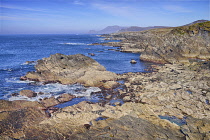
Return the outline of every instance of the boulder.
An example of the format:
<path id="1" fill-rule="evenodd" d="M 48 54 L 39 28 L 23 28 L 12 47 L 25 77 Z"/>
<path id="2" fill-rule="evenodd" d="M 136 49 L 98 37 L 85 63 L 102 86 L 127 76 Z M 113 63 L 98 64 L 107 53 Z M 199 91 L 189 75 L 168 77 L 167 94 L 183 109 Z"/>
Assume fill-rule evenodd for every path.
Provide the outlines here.
<path id="1" fill-rule="evenodd" d="M 45 107 L 49 107 L 54 106 L 60 103 L 59 102 L 56 98 L 55 100 L 55 97 L 49 97 L 51 98 L 46 98 L 41 101 L 41 102 Z"/>
<path id="2" fill-rule="evenodd" d="M 129 62 L 132 64 L 136 64 L 137 62 L 137 61 L 133 59 Z"/>
<path id="3" fill-rule="evenodd" d="M 25 64 L 31 64 L 35 63 L 35 61 L 26 61 Z"/>
<path id="4" fill-rule="evenodd" d="M 96 56 L 95 55 L 94 53 L 88 53 L 88 55 L 92 56 Z"/>
<path id="5" fill-rule="evenodd" d="M 104 83 L 103 86 L 104 88 L 109 89 L 114 88 L 120 85 L 119 84 L 119 83 L 115 81 L 108 81 Z"/>
<path id="6" fill-rule="evenodd" d="M 37 95 L 38 94 L 30 90 L 23 90 L 19 92 L 19 95 L 25 96 L 31 98 L 32 97 L 36 97 Z"/>
<path id="7" fill-rule="evenodd" d="M 60 103 L 66 102 L 71 100 L 77 96 L 73 95 L 65 93 L 65 94 L 60 95 L 57 99 Z"/>
<path id="8" fill-rule="evenodd" d="M 71 55 L 55 54 L 53 55 L 52 55 L 48 58 L 43 58 L 42 60 L 38 60 L 36 65 L 35 66 L 36 71 L 34 72 L 29 72 L 24 76 L 20 78 L 23 80 L 30 80 L 44 82 L 59 82 L 63 84 L 69 84 L 80 83 L 86 86 L 103 86 L 104 82 L 103 81 L 115 80 L 117 76 L 116 74 L 108 71 L 106 71 L 105 67 L 104 67 L 97 62 L 91 58 L 81 54 Z"/>

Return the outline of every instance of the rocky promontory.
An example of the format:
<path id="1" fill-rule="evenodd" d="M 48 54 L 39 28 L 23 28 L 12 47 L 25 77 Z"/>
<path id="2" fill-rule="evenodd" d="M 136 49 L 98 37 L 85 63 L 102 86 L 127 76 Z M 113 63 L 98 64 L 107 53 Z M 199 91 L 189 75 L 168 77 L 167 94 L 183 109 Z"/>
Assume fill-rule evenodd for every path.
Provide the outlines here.
<path id="1" fill-rule="evenodd" d="M 121 51 L 128 52 L 141 53 L 140 58 L 141 60 L 154 62 L 157 63 L 188 63 L 188 59 L 191 58 L 202 59 L 206 60 L 210 59 L 210 21 L 206 22 L 200 23 L 185 26 L 170 28 L 154 29 L 145 31 L 135 32 L 131 32 L 115 33 L 108 35 L 101 35 L 104 37 L 110 38 L 116 40 L 121 40 L 121 42 L 115 42 L 105 43 L 101 45 L 108 45 L 112 46 L 121 47 Z"/>
<path id="2" fill-rule="evenodd" d="M 55 82 L 59 82 L 62 84 L 73 84 L 78 83 L 82 84 L 86 86 L 98 86 L 96 87 L 105 86 L 106 88 L 110 88 L 117 84 L 114 82 L 109 82 L 115 80 L 116 80 L 117 75 L 114 73 L 107 71 L 106 71 L 105 67 L 101 65 L 97 62 L 91 58 L 81 54 L 71 55 L 56 54 L 52 55 L 48 58 L 43 58 L 42 60 L 38 60 L 36 65 L 35 66 L 36 71 L 32 72 L 28 72 L 25 76 L 21 77 L 22 80 L 29 80 L 42 82 L 47 83 Z"/>

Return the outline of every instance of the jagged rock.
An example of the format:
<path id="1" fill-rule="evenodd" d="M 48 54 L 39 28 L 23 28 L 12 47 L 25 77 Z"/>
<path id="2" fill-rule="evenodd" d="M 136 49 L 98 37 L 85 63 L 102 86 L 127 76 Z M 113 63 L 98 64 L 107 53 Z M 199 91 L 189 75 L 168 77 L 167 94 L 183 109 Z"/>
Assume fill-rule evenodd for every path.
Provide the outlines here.
<path id="1" fill-rule="evenodd" d="M 187 139 L 192 140 L 204 140 L 202 139 L 206 140 L 210 138 L 209 137 L 210 131 L 209 133 L 210 127 L 210 120 L 204 119 L 197 119 L 192 117 L 188 117 L 186 120 L 186 125 L 181 126 L 181 129 L 183 133 L 187 136 Z"/>
<path id="2" fill-rule="evenodd" d="M 35 63 L 35 61 L 26 61 L 25 64 L 31 64 Z"/>
<path id="3" fill-rule="evenodd" d="M 3 138 L 19 139 L 22 137 L 24 137 L 24 130 L 25 130 L 34 125 L 35 125 L 45 119 L 46 117 L 44 110 L 43 111 L 44 107 L 37 102 L 25 101 L 10 101 L 0 100 L 0 140 L 3 136 Z"/>
<path id="4" fill-rule="evenodd" d="M 51 98 L 46 98 L 42 100 L 41 99 L 41 103 L 46 107 L 49 107 L 54 106 L 60 103 L 57 99 L 54 98 L 56 97 L 49 97 Z"/>
<path id="5" fill-rule="evenodd" d="M 38 94 L 30 90 L 21 90 L 19 93 L 19 95 L 25 96 L 31 98 L 32 97 L 36 97 L 37 95 Z"/>
<path id="6" fill-rule="evenodd" d="M 113 98 L 112 97 L 112 95 L 108 95 L 104 98 L 109 99 Z"/>
<path id="7" fill-rule="evenodd" d="M 77 96 L 69 94 L 65 93 L 67 94 L 63 94 L 58 97 L 57 100 L 61 103 L 69 101 L 76 97 Z"/>
<path id="8" fill-rule="evenodd" d="M 106 81 L 103 85 L 104 88 L 108 89 L 112 89 L 120 85 L 119 84 L 119 83 L 115 81 Z"/>
<path id="9" fill-rule="evenodd" d="M 115 102 L 114 105 L 116 106 L 120 106 L 122 104 L 119 102 Z"/>
<path id="10" fill-rule="evenodd" d="M 56 55 L 52 55 L 48 58 L 43 58 L 42 60 L 38 60 L 36 66 L 35 64 L 36 71 L 34 72 L 28 72 L 25 77 L 21 77 L 22 81 L 27 79 L 36 81 L 47 82 L 59 82 L 63 84 L 69 84 L 80 83 L 85 85 L 86 86 L 103 86 L 104 82 L 103 81 L 115 80 L 116 78 L 116 74 L 108 71 L 101 65 L 97 62 L 91 58 L 88 57 L 81 54 L 72 55 L 54 54 Z"/>
<path id="11" fill-rule="evenodd" d="M 210 119 L 210 112 L 208 109 L 208 104 L 209 98 L 208 93 L 209 85 L 207 84 L 209 80 L 209 70 L 205 69 L 195 68 L 200 70 L 189 70 L 190 66 L 183 65 L 177 64 L 169 64 L 162 66 L 157 66 L 158 72 L 148 73 L 141 73 L 131 74 L 129 73 L 121 75 L 125 80 L 126 91 L 132 93 L 131 95 L 127 94 L 124 98 L 129 101 L 129 99 L 136 102 L 141 102 L 141 103 L 150 105 L 150 109 L 159 113 L 159 115 L 166 115 L 175 116 L 179 118 L 182 118 L 187 115 L 193 116 L 195 118 L 201 119 L 203 118 Z"/>
<path id="12" fill-rule="evenodd" d="M 137 62 L 137 61 L 132 59 L 130 62 L 132 64 L 136 64 Z"/>
<path id="13" fill-rule="evenodd" d="M 149 30 L 145 31 L 136 32 L 132 32 L 114 33 L 109 35 L 103 36 L 105 37 L 114 39 L 118 40 L 122 40 L 121 42 L 117 42 L 105 43 L 102 45 L 116 46 L 120 46 L 122 52 L 128 52 L 141 53 L 140 59 L 144 61 L 151 61 L 157 63 L 178 63 L 176 62 L 183 63 L 189 63 L 188 58 L 195 58 L 208 60 L 210 57 L 210 50 L 209 45 L 210 41 L 210 21 L 205 22 L 193 24 L 192 25 L 170 28 L 166 28 Z"/>
<path id="14" fill-rule="evenodd" d="M 123 99 L 123 101 L 127 102 L 130 101 L 131 101 L 131 100 L 130 96 L 125 96 Z"/>
<path id="15" fill-rule="evenodd" d="M 88 53 L 88 55 L 92 56 L 96 56 L 95 55 L 94 53 Z"/>
<path id="16" fill-rule="evenodd" d="M 13 101 L 0 100 L 0 112 L 9 111 L 19 110 L 24 108 L 33 107 L 39 109 L 43 109 L 46 108 L 37 102 L 35 100 L 34 102 L 30 101 L 19 100 Z"/>

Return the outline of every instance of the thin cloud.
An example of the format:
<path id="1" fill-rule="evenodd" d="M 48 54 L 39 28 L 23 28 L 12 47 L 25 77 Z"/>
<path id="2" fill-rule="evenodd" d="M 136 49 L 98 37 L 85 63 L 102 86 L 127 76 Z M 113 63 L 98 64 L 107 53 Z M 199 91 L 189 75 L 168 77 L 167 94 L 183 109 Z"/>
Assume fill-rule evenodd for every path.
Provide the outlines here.
<path id="1" fill-rule="evenodd" d="M 132 16 L 133 14 L 133 12 L 131 11 L 135 10 L 129 7 L 123 6 L 116 6 L 112 4 L 106 4 L 108 3 L 104 4 L 98 3 L 93 3 L 92 6 L 95 7 L 95 8 L 108 13 L 114 16 L 125 16 L 123 17 L 128 16 Z"/>
<path id="2" fill-rule="evenodd" d="M 24 7 L 9 5 L 0 5 L 0 8 L 5 8 L 9 9 L 18 10 L 31 11 L 40 12 L 47 11 L 44 9 L 37 9 Z"/>
<path id="3" fill-rule="evenodd" d="M 192 11 L 184 7 L 176 5 L 166 5 L 162 7 L 164 8 L 163 9 L 171 12 L 178 13 L 191 13 Z"/>
<path id="4" fill-rule="evenodd" d="M 0 19 L 3 20 L 38 20 L 40 19 L 32 18 L 23 17 L 9 16 L 0 16 Z"/>
<path id="5" fill-rule="evenodd" d="M 78 0 L 75 0 L 73 3 L 73 4 L 78 5 L 86 5 L 84 3 Z"/>

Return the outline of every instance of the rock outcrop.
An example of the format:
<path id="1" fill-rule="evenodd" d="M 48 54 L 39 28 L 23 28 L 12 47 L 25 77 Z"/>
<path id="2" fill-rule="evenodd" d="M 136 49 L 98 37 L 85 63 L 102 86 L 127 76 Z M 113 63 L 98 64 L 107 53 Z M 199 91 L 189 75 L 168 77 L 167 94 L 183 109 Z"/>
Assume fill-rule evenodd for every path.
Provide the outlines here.
<path id="1" fill-rule="evenodd" d="M 102 106 L 100 104 L 84 101 L 72 106 L 69 106 L 61 109 L 53 108 L 53 107 L 48 110 L 50 114 L 46 115 L 44 111 L 49 106 L 45 106 L 42 102 L 14 101 L 12 102 L 0 100 L 0 139 L 7 139 L 11 138 L 20 139 L 38 139 L 42 140 L 49 139 L 136 139 L 138 138 L 143 140 L 164 139 L 180 140 L 184 139 L 193 140 L 202 139 L 206 140 L 210 138 L 209 126 L 210 122 L 209 99 L 210 101 L 210 81 L 209 83 L 210 76 L 209 63 L 205 62 L 193 63 L 189 66 L 178 64 L 167 64 L 163 66 L 154 66 L 157 72 L 147 73 L 129 73 L 118 75 L 118 79 L 124 79 L 125 83 L 124 84 L 125 89 L 118 89 L 125 103 L 121 105 L 113 106 L 106 104 Z M 57 98 L 56 100 L 71 99 L 70 95 L 64 94 Z M 167 119 L 163 119 L 171 116 L 173 120 Z M 106 98 L 112 98 L 107 96 Z"/>
<path id="2" fill-rule="evenodd" d="M 34 97 L 38 96 L 36 95 L 38 94 L 30 90 L 21 90 L 19 93 L 19 95 L 25 96 L 29 98 Z"/>
<path id="3" fill-rule="evenodd" d="M 93 59 L 81 54 L 72 55 L 54 54 L 56 55 L 52 55 L 48 58 L 45 58 L 41 60 L 38 60 L 36 66 L 35 64 L 36 71 L 34 72 L 28 72 L 25 77 L 21 77 L 22 80 L 30 80 L 43 82 L 47 83 L 52 82 L 59 82 L 63 84 L 71 84 L 78 83 L 82 84 L 86 86 L 98 86 L 96 87 L 103 86 L 106 80 L 107 81 L 111 81 L 116 79 L 116 74 L 108 71 L 101 65 Z"/>
<path id="4" fill-rule="evenodd" d="M 24 135 L 24 130 L 25 130 L 45 119 L 46 119 L 46 116 L 44 110 L 45 108 L 37 102 L 23 101 L 10 101 L 0 100 L 0 139 L 13 138 L 21 139 Z"/>
<path id="5" fill-rule="evenodd" d="M 136 73 L 126 74 L 122 75 L 122 78 L 127 79 L 125 83 L 126 89 L 124 92 L 126 95 L 130 96 L 130 101 L 137 102 L 148 105 L 148 107 L 159 115 L 164 116 L 168 115 L 171 116 L 175 116 L 178 118 L 182 118 L 185 116 L 191 116 L 198 119 L 210 119 L 209 101 L 210 101 L 209 97 L 210 93 L 209 91 L 210 87 L 210 69 L 193 69 L 197 66 L 193 63 L 191 64 L 195 66 L 186 66 L 178 64 L 175 65 L 167 64 L 164 66 L 155 67 L 158 69 L 158 72 L 148 73 Z"/>
<path id="6" fill-rule="evenodd" d="M 168 28 L 156 29 L 138 32 L 133 32 L 115 33 L 108 35 L 103 36 L 106 37 L 118 40 L 122 40 L 121 42 L 117 42 L 105 43 L 101 45 L 107 45 L 121 47 L 121 51 L 128 52 L 136 52 L 141 53 L 140 59 L 146 61 L 151 61 L 157 63 L 177 63 L 175 62 L 188 63 L 189 58 L 203 59 L 207 60 L 210 59 L 210 21 L 206 22 L 198 23 L 187 26 L 178 27 L 172 28 Z"/>

